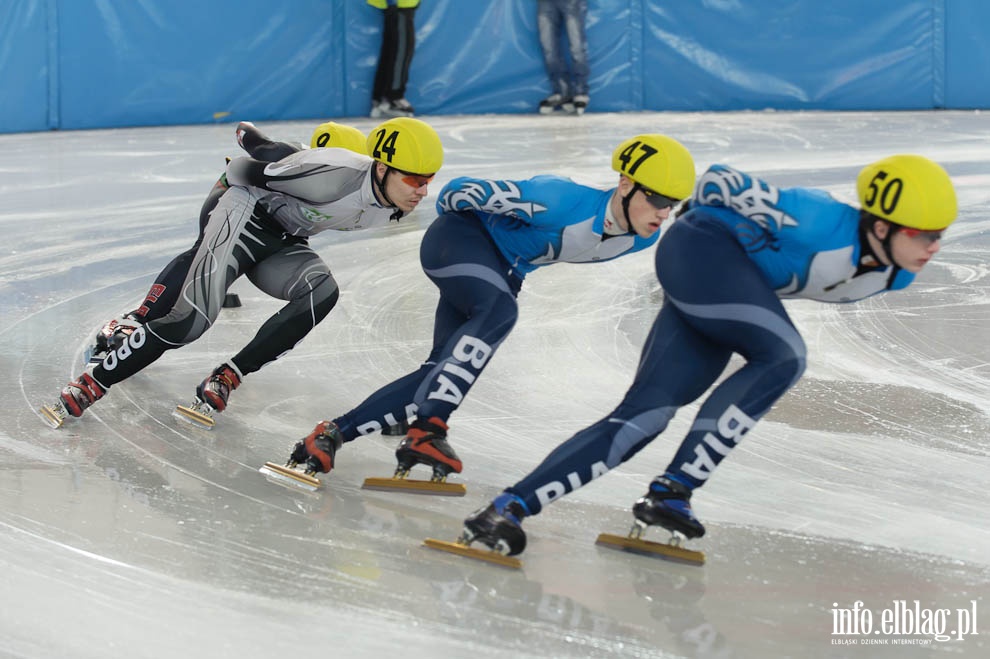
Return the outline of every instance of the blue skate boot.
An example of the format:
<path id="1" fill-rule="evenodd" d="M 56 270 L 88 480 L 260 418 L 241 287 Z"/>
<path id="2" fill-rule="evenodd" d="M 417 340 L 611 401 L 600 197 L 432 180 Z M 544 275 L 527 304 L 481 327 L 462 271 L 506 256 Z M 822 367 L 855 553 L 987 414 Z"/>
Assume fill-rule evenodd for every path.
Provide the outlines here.
<path id="1" fill-rule="evenodd" d="M 705 528 L 694 515 L 689 502 L 693 491 L 685 485 L 665 475 L 656 478 L 650 485 L 649 491 L 634 504 L 632 512 L 639 526 L 660 526 L 672 532 L 679 532 L 689 539 L 702 537 L 705 533 Z"/>
<path id="2" fill-rule="evenodd" d="M 524 501 L 516 495 L 504 492 L 499 495 L 486 507 L 475 512 L 464 521 L 464 529 L 458 542 L 465 545 L 478 541 L 496 552 L 510 556 L 521 553 L 526 547 L 526 536 L 521 527 L 521 521 L 528 513 L 528 509 Z"/>

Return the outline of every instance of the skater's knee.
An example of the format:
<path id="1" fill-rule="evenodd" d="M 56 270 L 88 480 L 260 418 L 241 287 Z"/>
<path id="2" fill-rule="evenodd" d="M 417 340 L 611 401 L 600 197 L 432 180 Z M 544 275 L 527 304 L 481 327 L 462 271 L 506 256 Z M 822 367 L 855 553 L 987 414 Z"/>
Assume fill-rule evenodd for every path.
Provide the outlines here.
<path id="1" fill-rule="evenodd" d="M 326 317 L 336 304 L 339 298 L 339 288 L 335 280 L 329 272 L 313 273 L 302 281 L 292 295 L 293 302 L 302 301 L 312 310 L 315 322 L 319 322 Z"/>

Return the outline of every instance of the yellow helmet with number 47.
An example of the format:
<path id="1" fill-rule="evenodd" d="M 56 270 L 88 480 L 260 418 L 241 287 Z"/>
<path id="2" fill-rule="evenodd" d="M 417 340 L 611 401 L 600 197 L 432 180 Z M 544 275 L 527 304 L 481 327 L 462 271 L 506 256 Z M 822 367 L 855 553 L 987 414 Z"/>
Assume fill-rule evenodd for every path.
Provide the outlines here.
<path id="1" fill-rule="evenodd" d="M 400 117 L 387 120 L 372 130 L 367 139 L 367 154 L 375 160 L 383 163 L 392 168 L 406 173 L 427 176 L 435 174 L 443 164 L 443 147 L 437 132 L 428 124 L 418 119 L 407 117 Z"/>
<path id="2" fill-rule="evenodd" d="M 625 140 L 614 151 L 612 157 L 612 168 L 646 189 L 677 201 L 687 198 L 692 193 L 695 181 L 695 165 L 689 150 L 676 140 L 662 134 L 643 134 Z"/>
<path id="3" fill-rule="evenodd" d="M 918 155 L 901 154 L 885 158 L 864 167 L 857 176 L 857 194 L 863 210 L 898 225 L 924 231 L 942 231 L 956 219 L 958 208 L 956 194 L 950 177 L 942 167 L 928 158 Z"/>
<path id="4" fill-rule="evenodd" d="M 358 128 L 330 121 L 319 125 L 311 136 L 310 148 L 326 148 L 333 147 L 344 148 L 363 155 L 367 155 L 366 148 L 366 136 Z"/>

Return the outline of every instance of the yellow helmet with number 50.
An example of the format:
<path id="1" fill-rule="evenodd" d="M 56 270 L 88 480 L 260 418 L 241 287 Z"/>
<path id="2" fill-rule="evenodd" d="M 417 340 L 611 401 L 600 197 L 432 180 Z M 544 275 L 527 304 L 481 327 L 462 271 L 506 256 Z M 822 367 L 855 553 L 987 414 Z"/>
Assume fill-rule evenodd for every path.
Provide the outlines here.
<path id="1" fill-rule="evenodd" d="M 956 194 L 950 177 L 941 166 L 923 156 L 901 154 L 885 158 L 864 167 L 857 176 L 857 194 L 863 210 L 898 225 L 925 231 L 939 231 L 944 229 L 956 219 L 958 208 Z"/>
<path id="2" fill-rule="evenodd" d="M 319 125 L 311 136 L 310 148 L 328 148 L 333 147 L 344 148 L 363 155 L 367 155 L 366 148 L 366 136 L 359 129 L 349 126 L 330 121 Z"/>
<path id="3" fill-rule="evenodd" d="M 443 148 L 440 138 L 434 129 L 423 121 L 408 117 L 400 117 L 387 120 L 372 130 L 367 139 L 367 154 L 374 159 L 402 172 L 426 176 L 436 173 L 443 164 Z"/>
<path id="4" fill-rule="evenodd" d="M 695 181 L 695 165 L 689 150 L 676 140 L 662 134 L 643 134 L 625 140 L 614 151 L 612 157 L 612 168 L 649 190 L 676 200 L 687 198 L 692 193 Z"/>

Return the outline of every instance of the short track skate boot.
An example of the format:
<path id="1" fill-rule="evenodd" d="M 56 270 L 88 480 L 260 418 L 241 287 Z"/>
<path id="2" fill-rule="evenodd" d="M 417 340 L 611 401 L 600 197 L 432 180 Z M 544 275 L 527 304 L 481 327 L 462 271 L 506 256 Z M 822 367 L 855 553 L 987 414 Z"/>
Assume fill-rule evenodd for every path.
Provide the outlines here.
<path id="1" fill-rule="evenodd" d="M 238 388 L 240 382 L 240 378 L 235 370 L 229 365 L 225 363 L 214 370 L 212 374 L 197 387 L 196 394 L 197 398 L 215 410 L 221 412 L 226 409 L 230 393 Z"/>
<path id="2" fill-rule="evenodd" d="M 659 476 L 651 483 L 649 491 L 634 504 L 632 512 L 638 524 L 645 526 L 660 526 L 672 532 L 679 532 L 689 539 L 701 537 L 705 534 L 705 528 L 694 515 L 689 502 L 693 491 L 685 485 L 665 476 Z"/>
<path id="3" fill-rule="evenodd" d="M 526 536 L 521 526 L 521 521 L 529 513 L 525 503 L 519 496 L 504 492 L 499 495 L 486 507 L 475 512 L 464 521 L 464 530 L 458 542 L 468 546 L 473 541 L 478 541 L 498 553 L 510 556 L 521 553 L 526 547 Z"/>
<path id="4" fill-rule="evenodd" d="M 84 411 L 95 402 L 105 395 L 106 389 L 101 385 L 88 373 L 83 373 L 78 379 L 69 383 L 63 388 L 57 401 L 50 405 L 44 405 L 39 409 L 45 422 L 51 427 L 57 429 L 61 427 L 68 416 L 81 417 Z"/>
<path id="5" fill-rule="evenodd" d="M 140 327 L 143 323 L 132 311 L 119 317 L 110 320 L 97 332 L 94 342 L 87 350 L 86 363 L 102 363 L 109 353 L 114 351 L 121 347 L 134 331 Z"/>
<path id="6" fill-rule="evenodd" d="M 433 468 L 433 481 L 442 482 L 452 472 L 461 473 L 462 463 L 446 439 L 447 424 L 437 417 L 432 417 L 428 420 L 418 419 L 413 422 L 405 438 L 396 450 L 398 465 L 395 475 L 400 478 L 406 476 L 410 469 L 417 464 L 425 464 Z"/>
<path id="7" fill-rule="evenodd" d="M 104 396 L 106 390 L 93 379 L 89 373 L 83 373 L 78 379 L 67 384 L 60 394 L 60 400 L 69 414 L 75 417 L 81 417 L 84 411 L 95 402 Z"/>
<path id="8" fill-rule="evenodd" d="M 564 101 L 564 97 L 561 94 L 553 93 L 541 101 L 539 105 L 539 114 L 551 114 L 561 107 Z"/>
<path id="9" fill-rule="evenodd" d="M 207 430 L 213 429 L 217 423 L 213 417 L 214 412 L 223 412 L 226 408 L 230 393 L 240 385 L 240 377 L 230 365 L 225 363 L 215 369 L 212 374 L 197 387 L 195 400 L 188 406 L 178 405 L 172 414 L 175 418 Z"/>
<path id="10" fill-rule="evenodd" d="M 309 475 L 317 473 L 327 473 L 333 469 L 336 452 L 342 447 L 343 439 L 337 425 L 331 421 L 324 420 L 319 423 L 310 434 L 296 444 L 285 467 L 294 468 L 298 465 L 305 465 L 305 473 Z"/>

